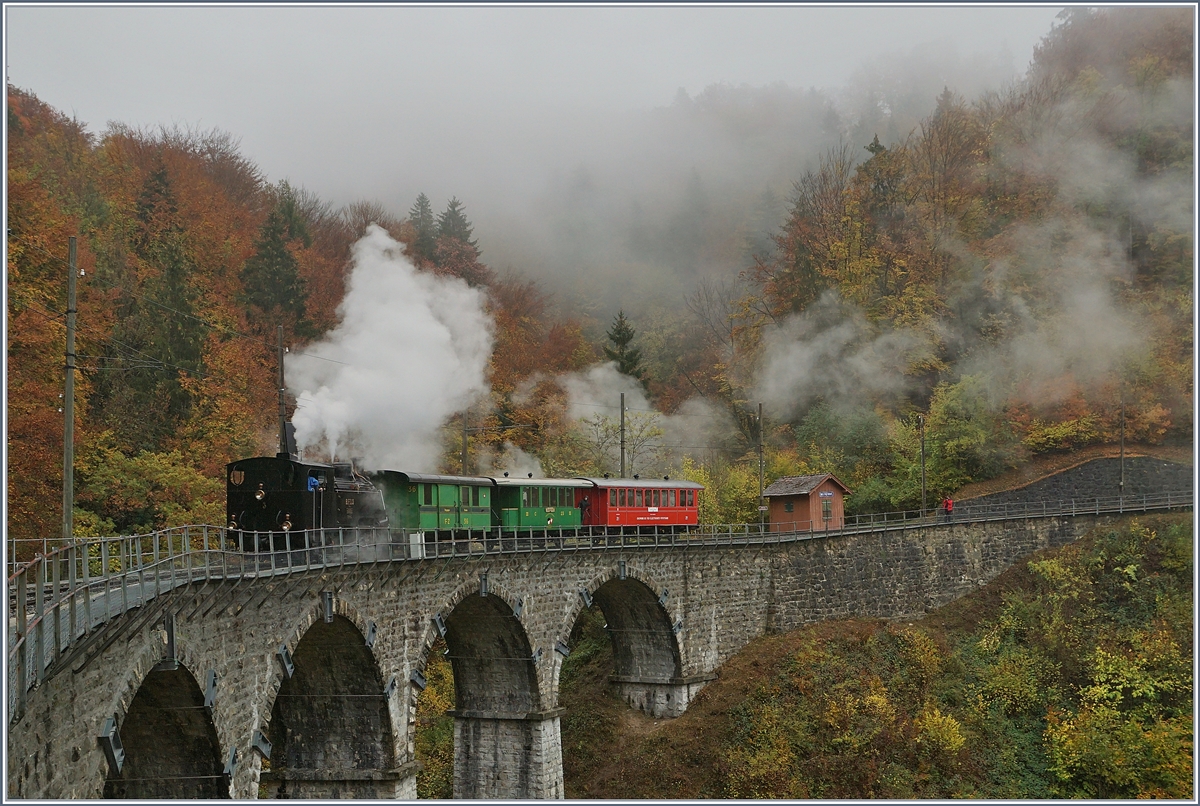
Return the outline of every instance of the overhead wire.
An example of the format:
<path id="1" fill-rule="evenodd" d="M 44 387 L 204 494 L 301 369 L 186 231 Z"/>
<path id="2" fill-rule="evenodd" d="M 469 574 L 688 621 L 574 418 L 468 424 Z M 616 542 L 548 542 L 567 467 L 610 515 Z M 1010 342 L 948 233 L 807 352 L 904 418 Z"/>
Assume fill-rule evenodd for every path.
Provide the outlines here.
<path id="1" fill-rule="evenodd" d="M 109 344 L 122 348 L 143 357 L 148 367 L 173 368 L 204 379 L 213 378 L 224 380 L 231 380 L 222 376 L 169 362 L 144 352 L 133 346 L 112 337 L 98 330 L 95 326 L 83 325 L 75 328 L 93 335 Z M 29 308 L 49 319 L 56 319 L 66 315 L 48 309 L 37 302 L 31 300 Z M 121 360 L 128 360 L 129 356 L 122 356 Z"/>

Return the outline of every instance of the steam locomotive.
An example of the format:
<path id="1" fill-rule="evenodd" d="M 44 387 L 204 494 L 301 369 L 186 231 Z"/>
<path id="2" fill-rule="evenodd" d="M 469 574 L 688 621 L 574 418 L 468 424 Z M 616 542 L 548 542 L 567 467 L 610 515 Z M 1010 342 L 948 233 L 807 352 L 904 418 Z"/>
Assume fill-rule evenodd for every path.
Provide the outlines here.
<path id="1" fill-rule="evenodd" d="M 679 529 L 697 524 L 699 499 L 703 486 L 694 482 L 668 479 L 623 479 L 578 477 L 569 479 L 488 477 L 423 474 L 386 470 L 366 474 L 358 471 L 351 462 L 326 464 L 299 461 L 294 454 L 280 453 L 273 457 L 246 458 L 227 464 L 227 525 L 241 539 L 242 550 L 263 549 L 281 538 L 293 548 L 305 530 L 378 528 L 424 534 L 427 539 L 449 538 L 464 532 L 582 529 L 601 531 L 652 528 Z"/>

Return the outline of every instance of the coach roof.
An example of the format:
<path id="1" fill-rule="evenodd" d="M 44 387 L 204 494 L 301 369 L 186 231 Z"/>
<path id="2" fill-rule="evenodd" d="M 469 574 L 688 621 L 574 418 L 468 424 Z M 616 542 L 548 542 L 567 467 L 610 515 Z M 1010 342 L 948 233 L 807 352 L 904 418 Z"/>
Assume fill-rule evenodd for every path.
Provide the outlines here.
<path id="1" fill-rule="evenodd" d="M 666 488 L 703 490 L 704 486 L 698 483 L 686 480 L 666 479 L 643 479 L 609 478 L 576 477 L 582 480 L 589 482 L 600 488 L 640 488 L 657 489 Z"/>

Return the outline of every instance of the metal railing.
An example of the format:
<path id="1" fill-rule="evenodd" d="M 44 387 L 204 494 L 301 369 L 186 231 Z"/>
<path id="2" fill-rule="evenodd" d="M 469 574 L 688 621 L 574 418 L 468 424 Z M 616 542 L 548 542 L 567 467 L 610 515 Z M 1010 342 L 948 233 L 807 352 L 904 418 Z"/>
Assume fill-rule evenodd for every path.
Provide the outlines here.
<path id="1" fill-rule="evenodd" d="M 458 557 L 636 548 L 760 545 L 895 529 L 913 529 L 948 521 L 940 512 L 915 510 L 850 516 L 839 529 L 823 521 L 691 526 L 676 530 L 665 527 L 538 529 L 499 529 L 458 532 L 440 539 L 432 532 L 363 528 L 330 529 L 285 533 L 240 532 L 212 526 L 184 526 L 143 535 L 80 539 L 20 566 L 8 579 L 8 689 L 10 714 L 17 718 L 24 712 L 27 690 L 74 660 L 96 628 L 167 593 L 200 582 L 270 578 L 316 569 Z M 1191 490 L 1151 495 L 1002 504 L 959 504 L 949 522 L 960 523 L 1192 508 L 1193 494 Z"/>

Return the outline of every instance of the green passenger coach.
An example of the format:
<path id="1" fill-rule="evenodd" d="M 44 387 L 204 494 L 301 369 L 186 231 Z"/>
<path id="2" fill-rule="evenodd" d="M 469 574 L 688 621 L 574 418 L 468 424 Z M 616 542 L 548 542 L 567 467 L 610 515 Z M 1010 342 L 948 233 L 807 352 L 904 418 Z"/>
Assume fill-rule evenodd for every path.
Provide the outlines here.
<path id="1" fill-rule="evenodd" d="M 576 504 L 575 490 L 581 485 L 577 480 L 545 479 L 520 479 L 498 478 L 493 480 L 495 484 L 493 508 L 494 522 L 503 529 L 563 529 L 580 527 L 580 510 Z"/>
<path id="2" fill-rule="evenodd" d="M 381 487 L 391 529 L 400 528 L 413 531 L 487 530 L 491 528 L 492 480 L 487 478 L 406 473 L 387 470 L 376 474 L 375 483 Z"/>

